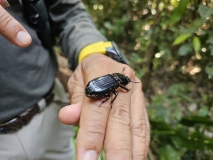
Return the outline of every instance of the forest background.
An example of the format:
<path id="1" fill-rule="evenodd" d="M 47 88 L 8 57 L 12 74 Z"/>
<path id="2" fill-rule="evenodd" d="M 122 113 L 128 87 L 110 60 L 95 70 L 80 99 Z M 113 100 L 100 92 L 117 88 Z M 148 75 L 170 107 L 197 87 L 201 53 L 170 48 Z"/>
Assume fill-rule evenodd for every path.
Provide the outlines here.
<path id="1" fill-rule="evenodd" d="M 87 8 L 99 30 L 110 40 L 115 41 L 121 50 L 126 56 L 129 61 L 130 65 L 135 71 L 138 77 L 142 80 L 151 127 L 151 138 L 150 149 L 147 160 L 213 160 L 213 76 L 213 0 L 125 0 L 121 1 L 109 0 L 83 0 Z M 104 160 L 104 152 L 99 159 Z"/>

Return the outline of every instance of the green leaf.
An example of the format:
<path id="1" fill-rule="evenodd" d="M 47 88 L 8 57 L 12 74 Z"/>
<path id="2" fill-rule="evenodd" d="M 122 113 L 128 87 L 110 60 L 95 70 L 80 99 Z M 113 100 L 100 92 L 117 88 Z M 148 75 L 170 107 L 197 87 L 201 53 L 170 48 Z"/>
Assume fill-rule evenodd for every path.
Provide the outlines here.
<path id="1" fill-rule="evenodd" d="M 201 44 L 200 39 L 196 36 L 194 36 L 193 39 L 193 47 L 195 51 L 195 52 L 199 52 L 201 48 Z"/>
<path id="2" fill-rule="evenodd" d="M 213 9 L 205 5 L 200 5 L 198 11 L 201 17 L 201 18 L 205 19 L 209 16 L 213 14 Z"/>
<path id="3" fill-rule="evenodd" d="M 205 72 L 208 74 L 209 78 L 212 78 L 213 76 L 213 62 L 209 62 L 206 66 L 205 68 Z"/>
<path id="4" fill-rule="evenodd" d="M 213 122 L 210 118 L 198 116 L 189 116 L 187 117 L 183 117 L 181 121 L 181 123 L 187 126 L 194 126 L 196 124 L 204 124 L 208 126 L 213 126 Z M 203 110 L 202 112 L 204 112 Z"/>
<path id="5" fill-rule="evenodd" d="M 180 152 L 175 149 L 171 146 L 169 145 L 168 145 L 161 147 L 159 150 L 160 160 L 181 160 L 181 159 L 180 155 L 181 156 Z"/>
<path id="6" fill-rule="evenodd" d="M 174 24 L 179 21 L 182 17 L 186 7 L 189 1 L 190 0 L 181 0 L 179 3 L 178 7 L 176 8 L 170 17 L 169 21 L 168 22 L 169 26 L 170 25 Z"/>
<path id="7" fill-rule="evenodd" d="M 206 43 L 211 44 L 213 44 L 213 37 L 210 37 L 206 42 Z"/>
<path id="8" fill-rule="evenodd" d="M 172 142 L 178 147 L 182 147 L 181 146 L 188 149 L 189 150 L 194 150 L 198 149 L 197 144 L 198 143 L 195 143 L 191 140 L 188 140 L 188 134 L 187 136 L 187 133 L 185 137 L 180 136 L 176 136 L 172 138 Z M 206 146 L 202 145 L 203 148 Z M 190 139 L 192 137 L 189 138 Z"/>
<path id="9" fill-rule="evenodd" d="M 173 45 L 177 45 L 182 43 L 192 35 L 190 34 L 183 34 L 179 36 L 174 40 Z"/>
<path id="10" fill-rule="evenodd" d="M 213 45 L 210 45 L 209 47 L 210 51 L 210 55 L 213 56 Z"/>
<path id="11" fill-rule="evenodd" d="M 198 114 L 198 116 L 204 117 L 208 115 L 209 111 L 208 108 L 204 107 L 206 108 L 203 108 L 199 109 Z"/>
<path id="12" fill-rule="evenodd" d="M 180 32 L 182 33 L 180 34 L 194 34 L 198 29 L 199 28 L 203 25 L 202 24 L 207 20 L 201 19 L 198 19 L 194 20 L 194 21 L 190 23 L 190 25 L 185 28 L 181 28 Z"/>
<path id="13" fill-rule="evenodd" d="M 113 29 L 113 25 L 109 22 L 105 22 L 104 24 L 104 28 L 105 26 L 108 30 L 112 30 Z"/>
<path id="14" fill-rule="evenodd" d="M 184 56 L 190 53 L 191 51 L 192 53 L 192 47 L 188 44 L 184 44 L 186 45 L 183 45 L 179 48 L 178 53 L 180 56 Z"/>

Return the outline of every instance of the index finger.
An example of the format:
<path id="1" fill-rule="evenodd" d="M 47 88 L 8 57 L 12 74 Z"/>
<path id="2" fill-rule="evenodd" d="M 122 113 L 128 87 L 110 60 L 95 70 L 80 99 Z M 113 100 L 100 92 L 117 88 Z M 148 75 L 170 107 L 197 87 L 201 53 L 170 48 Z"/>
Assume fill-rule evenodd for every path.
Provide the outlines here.
<path id="1" fill-rule="evenodd" d="M 97 160 L 102 148 L 105 135 L 105 130 L 109 113 L 110 108 L 111 108 L 110 104 L 110 100 L 107 101 L 100 106 L 104 98 L 95 100 L 87 97 L 84 94 L 80 121 L 77 139 L 77 159 L 84 160 Z M 111 71 L 110 66 L 102 68 L 101 69 L 101 73 L 98 68 L 101 66 L 97 64 L 92 66 L 91 68 L 84 65 L 82 69 L 85 73 L 85 85 L 91 80 L 98 77 L 109 73 L 110 69 Z M 102 60 L 102 55 L 96 56 L 96 60 L 99 61 L 99 64 L 103 65 L 106 63 L 108 56 L 107 58 Z M 84 60 L 85 61 L 91 61 L 93 60 L 89 57 Z M 93 67 L 93 66 L 97 66 L 97 68 Z"/>
<path id="2" fill-rule="evenodd" d="M 105 98 L 96 100 L 86 97 L 84 93 L 83 102 L 81 115 L 80 122 L 80 127 L 78 131 L 77 142 L 77 159 L 84 160 L 97 160 L 100 153 L 102 149 L 105 136 L 105 132 L 109 113 L 111 107 L 110 103 L 110 99 L 104 103 L 102 103 Z M 115 71 L 116 65 L 117 67 L 117 62 L 103 55 L 93 55 L 95 56 L 90 56 L 84 60 L 85 64 L 82 68 L 85 72 L 85 78 L 84 80 L 85 84 L 86 84 L 93 79 L 110 73 L 110 72 Z M 94 63 L 94 58 L 96 62 L 99 61 L 97 62 L 99 63 Z M 89 65 L 85 65 L 87 64 L 87 61 Z"/>
<path id="3" fill-rule="evenodd" d="M 107 122 L 109 112 L 110 108 L 110 100 L 105 103 L 103 103 L 99 108 L 99 104 L 102 102 L 100 100 L 96 101 L 93 101 L 88 98 L 84 98 L 80 121 L 80 127 L 78 132 L 77 141 L 77 159 L 84 160 L 97 160 L 102 148 L 105 135 L 105 130 Z"/>
<path id="4" fill-rule="evenodd" d="M 20 47 L 26 47 L 30 44 L 32 40 L 31 41 L 31 36 L 29 34 L 21 24 L 16 20 L 0 5 L 0 34 L 10 41 L 12 43 Z"/>

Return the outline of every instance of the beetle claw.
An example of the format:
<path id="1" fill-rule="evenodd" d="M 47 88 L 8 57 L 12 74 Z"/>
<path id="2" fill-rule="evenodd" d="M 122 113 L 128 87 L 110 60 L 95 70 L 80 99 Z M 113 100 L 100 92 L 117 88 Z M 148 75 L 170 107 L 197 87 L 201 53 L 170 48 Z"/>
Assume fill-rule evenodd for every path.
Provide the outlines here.
<path id="1" fill-rule="evenodd" d="M 110 96 L 109 94 L 106 99 L 103 100 L 99 106 L 99 107 L 108 100 L 109 100 Z"/>

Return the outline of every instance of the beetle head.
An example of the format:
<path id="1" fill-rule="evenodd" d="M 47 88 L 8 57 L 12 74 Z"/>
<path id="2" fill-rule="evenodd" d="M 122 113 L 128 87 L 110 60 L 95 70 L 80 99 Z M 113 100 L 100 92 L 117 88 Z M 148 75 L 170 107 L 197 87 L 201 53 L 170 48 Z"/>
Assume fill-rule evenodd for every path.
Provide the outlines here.
<path id="1" fill-rule="evenodd" d="M 120 82 L 121 85 L 126 86 L 130 81 L 129 77 L 125 76 L 124 74 L 116 73 L 114 75 L 116 79 Z"/>
<path id="2" fill-rule="evenodd" d="M 122 83 L 124 86 L 128 84 L 129 82 L 136 83 L 141 83 L 139 82 L 135 82 L 130 80 L 128 76 L 122 75 L 126 78 L 124 79 L 123 79 Z"/>

